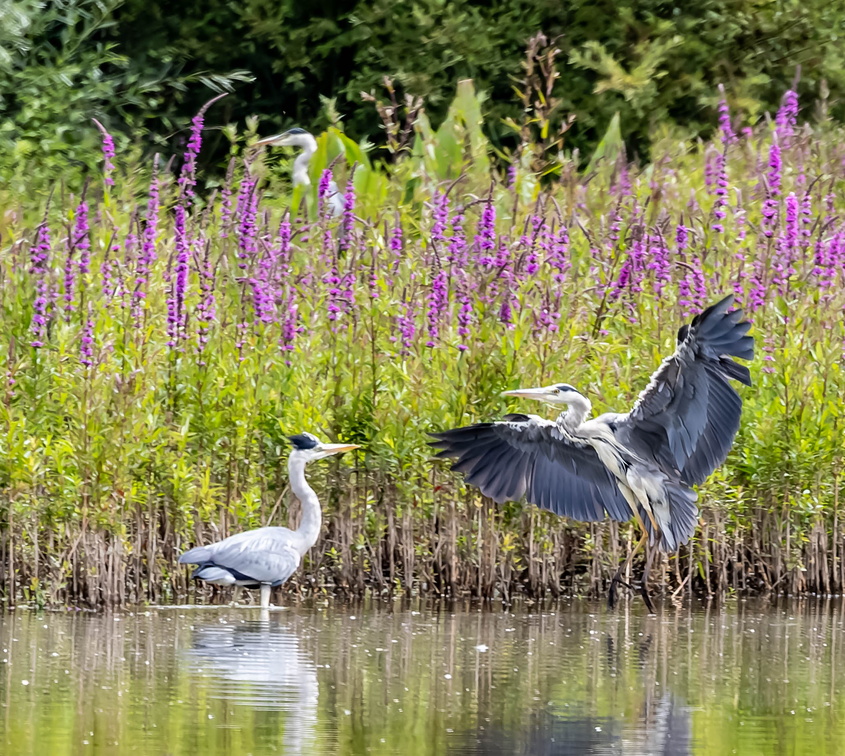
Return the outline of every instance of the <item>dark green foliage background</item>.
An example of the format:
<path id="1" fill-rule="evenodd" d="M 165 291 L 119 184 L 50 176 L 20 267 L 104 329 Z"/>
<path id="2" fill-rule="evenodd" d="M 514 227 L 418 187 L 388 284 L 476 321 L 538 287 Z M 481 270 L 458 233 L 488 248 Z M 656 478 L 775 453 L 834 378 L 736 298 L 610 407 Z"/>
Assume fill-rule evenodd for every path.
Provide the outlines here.
<path id="1" fill-rule="evenodd" d="M 83 162 L 99 141 L 89 119 L 97 116 L 111 129 L 137 137 L 146 133 L 144 145 L 169 138 L 214 90 L 234 88 L 237 94 L 224 102 L 220 118 L 234 122 L 259 114 L 262 132 L 298 124 L 317 130 L 328 124 L 323 97 L 333 97 L 350 137 L 379 139 L 379 123 L 370 106 L 361 102 L 360 90 L 381 92 L 382 77 L 393 76 L 404 92 L 423 96 L 435 122 L 443 115 L 459 78 L 471 77 L 487 95 L 487 128 L 494 145 L 513 147 L 516 137 L 502 119 L 519 114 L 513 84 L 520 75 L 526 40 L 540 30 L 558 41 L 560 74 L 555 93 L 576 119 L 566 146 L 589 154 L 617 110 L 631 154 L 648 157 L 650 144 L 668 130 L 704 135 L 713 127 L 717 84 L 724 83 L 735 104 L 753 117 L 772 110 L 801 67 L 799 90 L 804 103 L 829 90 L 833 116 L 843 116 L 845 4 L 823 0 L 702 0 L 698 2 L 651 0 L 497 0 L 384 0 L 317 2 L 294 0 L 184 0 L 176 4 L 167 0 L 9 0 L 0 14 L 0 146 L 0 171 L 6 174 L 38 158 L 38 166 L 57 169 L 69 159 Z"/>

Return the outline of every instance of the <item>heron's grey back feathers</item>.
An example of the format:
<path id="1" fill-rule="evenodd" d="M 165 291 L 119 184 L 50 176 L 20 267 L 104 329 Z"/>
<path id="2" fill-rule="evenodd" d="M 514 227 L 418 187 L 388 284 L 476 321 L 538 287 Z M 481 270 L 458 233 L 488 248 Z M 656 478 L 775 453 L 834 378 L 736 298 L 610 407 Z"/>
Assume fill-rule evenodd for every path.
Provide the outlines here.
<path id="1" fill-rule="evenodd" d="M 237 534 L 208 546 L 197 547 L 180 556 L 179 562 L 185 564 L 199 564 L 193 576 L 211 582 L 248 585 L 266 583 L 277 586 L 288 580 L 298 567 L 300 562 L 299 534 L 282 527 L 266 527 Z M 218 570 L 227 571 L 232 577 L 232 583 L 228 583 Z"/>

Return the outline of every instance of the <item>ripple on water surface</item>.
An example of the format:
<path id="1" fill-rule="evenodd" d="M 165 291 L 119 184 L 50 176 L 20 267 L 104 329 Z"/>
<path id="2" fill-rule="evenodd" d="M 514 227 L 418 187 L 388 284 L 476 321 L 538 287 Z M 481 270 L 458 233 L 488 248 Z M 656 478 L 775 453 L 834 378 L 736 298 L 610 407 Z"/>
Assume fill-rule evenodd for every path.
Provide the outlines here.
<path id="1" fill-rule="evenodd" d="M 577 603 L 508 609 L 445 605 L 310 606 L 263 612 L 249 608 L 164 608 L 114 614 L 13 612 L 0 617 L 0 751 L 4 754 L 280 754 L 644 754 L 810 754 L 845 754 L 845 707 L 838 670 L 845 669 L 843 602 L 827 601 L 776 606 L 753 602 L 663 609 L 651 618 L 636 604 L 611 612 L 599 604 Z"/>

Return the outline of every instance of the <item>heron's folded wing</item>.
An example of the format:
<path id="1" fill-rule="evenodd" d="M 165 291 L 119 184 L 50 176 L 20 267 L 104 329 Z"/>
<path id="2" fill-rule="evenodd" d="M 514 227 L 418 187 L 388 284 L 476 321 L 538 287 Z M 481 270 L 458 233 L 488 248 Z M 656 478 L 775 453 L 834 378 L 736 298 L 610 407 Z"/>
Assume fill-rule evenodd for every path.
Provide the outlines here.
<path id="1" fill-rule="evenodd" d="M 561 432 L 555 423 L 528 415 L 509 415 L 503 421 L 478 424 L 431 434 L 436 440 L 432 444 L 438 451 L 437 456 L 456 458 L 452 469 L 465 473 L 468 482 L 480 488 L 482 493 L 500 503 L 525 497 L 528 501 L 550 511 L 582 521 L 599 521 L 605 519 L 605 511 L 613 519 L 623 522 L 631 518 L 631 510 L 619 489 L 613 476 L 602 463 L 592 447 Z"/>
<path id="2" fill-rule="evenodd" d="M 278 532 L 283 529 L 270 528 L 251 531 L 239 534 L 207 547 L 211 553 L 206 563 L 224 568 L 237 575 L 238 579 L 250 579 L 260 583 L 281 584 L 290 578 L 300 564 L 300 555 L 291 545 L 285 542 Z"/>
<path id="3" fill-rule="evenodd" d="M 742 310 L 727 311 L 734 299 L 731 295 L 701 313 L 679 330 L 677 351 L 661 364 L 629 413 L 618 420 L 617 439 L 635 452 L 658 460 L 667 470 L 677 470 L 681 481 L 689 485 L 702 483 L 726 458 L 739 427 L 742 401 L 728 380 L 733 379 L 750 386 L 750 373 L 746 367 L 735 362 L 732 357 L 749 360 L 753 358 L 753 338 L 746 335 L 751 323 L 741 321 Z"/>

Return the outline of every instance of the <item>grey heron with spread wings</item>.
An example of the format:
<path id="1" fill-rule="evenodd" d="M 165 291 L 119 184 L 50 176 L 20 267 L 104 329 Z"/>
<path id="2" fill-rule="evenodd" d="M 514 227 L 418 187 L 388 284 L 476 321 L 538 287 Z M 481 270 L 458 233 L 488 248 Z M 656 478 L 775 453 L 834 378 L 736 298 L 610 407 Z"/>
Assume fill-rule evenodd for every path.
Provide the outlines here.
<path id="1" fill-rule="evenodd" d="M 286 582 L 298 568 L 301 559 L 317 541 L 321 526 L 321 509 L 318 497 L 305 478 L 305 467 L 309 462 L 357 448 L 359 445 L 322 443 L 309 432 L 289 437 L 293 446 L 288 463 L 291 490 L 301 503 L 301 522 L 296 530 L 280 527 L 264 527 L 231 536 L 208 546 L 198 546 L 180 555 L 179 563 L 198 565 L 191 577 L 216 585 L 235 585 L 251 588 L 260 588 L 260 606 L 265 609 L 269 607 L 271 589 Z"/>
<path id="2" fill-rule="evenodd" d="M 692 486 L 700 484 L 725 460 L 739 427 L 742 402 L 730 380 L 751 386 L 749 369 L 731 358 L 752 359 L 754 343 L 740 309 L 730 310 L 734 297 L 728 296 L 679 329 L 675 353 L 663 361 L 628 414 L 606 413 L 590 420 L 591 402 L 569 383 L 503 392 L 508 396 L 529 398 L 567 409 L 553 422 L 534 415 L 511 414 L 496 422 L 486 422 L 432 434 L 438 457 L 456 458 L 452 468 L 466 474 L 468 481 L 498 503 L 526 498 L 529 502 L 560 515 L 589 523 L 609 518 L 621 522 L 635 518 L 643 530 L 642 539 L 611 582 L 609 600 L 612 606 L 617 585 L 632 556 L 647 542 L 671 554 L 692 537 L 698 520 L 697 496 Z M 654 610 L 646 588 L 651 556 L 646 561 L 641 593 L 650 611 Z"/>

